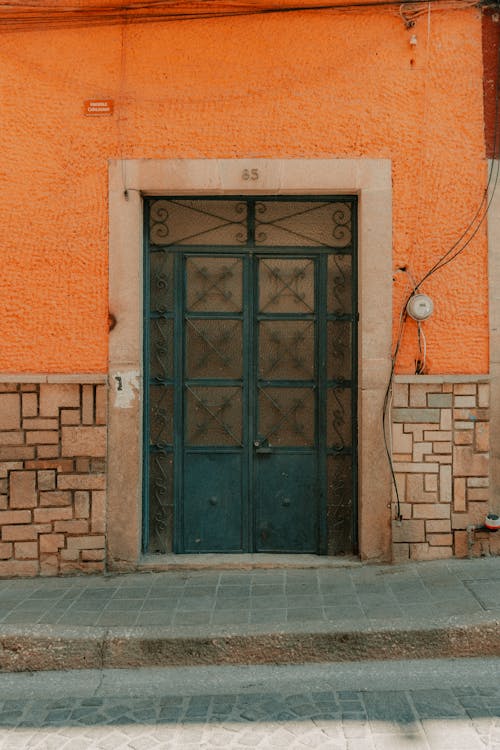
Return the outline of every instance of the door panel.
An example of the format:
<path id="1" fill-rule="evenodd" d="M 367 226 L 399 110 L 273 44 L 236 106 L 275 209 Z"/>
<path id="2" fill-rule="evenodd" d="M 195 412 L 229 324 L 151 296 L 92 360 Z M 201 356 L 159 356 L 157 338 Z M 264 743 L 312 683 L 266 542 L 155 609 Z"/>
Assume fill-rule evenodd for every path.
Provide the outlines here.
<path id="1" fill-rule="evenodd" d="M 291 379 L 304 379 L 309 380 L 314 378 L 314 366 L 315 360 L 314 353 L 315 338 L 314 333 L 314 321 L 286 320 L 261 320 L 259 326 L 259 376 L 264 380 Z"/>
<path id="2" fill-rule="evenodd" d="M 203 312 L 236 313 L 242 311 L 242 260 L 238 258 L 222 257 L 199 256 L 186 258 L 186 311 Z"/>
<path id="3" fill-rule="evenodd" d="M 189 379 L 200 378 L 242 378 L 243 356 L 242 324 L 240 320 L 216 319 L 191 319 L 186 322 L 186 375 Z"/>
<path id="4" fill-rule="evenodd" d="M 184 533 L 183 546 L 185 552 L 240 552 L 243 546 L 242 531 L 243 527 L 242 508 L 242 476 L 241 455 L 217 453 L 188 453 L 184 460 Z"/>
<path id="5" fill-rule="evenodd" d="M 186 406 L 187 418 L 185 434 L 185 445 L 190 446 L 211 446 L 213 451 L 214 446 L 242 446 L 242 415 L 241 388 L 231 386 L 227 387 L 213 386 L 196 386 L 192 385 L 186 387 Z"/>
<path id="6" fill-rule="evenodd" d="M 305 388 L 285 387 L 264 387 L 259 389 L 259 401 L 258 440 L 265 441 L 268 446 L 279 447 L 313 447 L 315 440 L 315 407 L 314 390 Z"/>
<path id="7" fill-rule="evenodd" d="M 259 313 L 314 313 L 314 261 L 310 259 L 297 258 L 264 257 L 259 260 Z"/>
<path id="8" fill-rule="evenodd" d="M 318 496 L 316 459 L 313 453 L 260 453 L 256 450 L 256 552 L 270 552 L 274 551 L 311 553 L 317 551 L 317 500 Z"/>

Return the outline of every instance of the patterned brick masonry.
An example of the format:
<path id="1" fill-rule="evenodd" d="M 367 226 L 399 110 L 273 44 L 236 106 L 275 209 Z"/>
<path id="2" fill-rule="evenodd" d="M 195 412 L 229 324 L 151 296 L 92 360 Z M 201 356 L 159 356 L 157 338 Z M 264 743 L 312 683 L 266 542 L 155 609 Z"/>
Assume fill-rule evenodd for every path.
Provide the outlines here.
<path id="1" fill-rule="evenodd" d="M 0 576 L 20 576 L 53 575 L 72 572 L 98 572 L 104 570 L 105 558 L 106 492 L 106 446 L 107 440 L 106 385 L 93 383 L 47 383 L 0 383 Z"/>
<path id="2" fill-rule="evenodd" d="M 393 387 L 392 422 L 392 448 L 394 467 L 401 505 L 402 522 L 393 521 L 393 558 L 395 562 L 410 560 L 424 560 L 486 554 L 500 554 L 500 532 L 494 534 L 473 530 L 472 526 L 481 526 L 489 509 L 489 382 L 435 382 L 402 382 L 401 375 Z M 393 492 L 393 520 L 396 516 L 395 492 Z"/>

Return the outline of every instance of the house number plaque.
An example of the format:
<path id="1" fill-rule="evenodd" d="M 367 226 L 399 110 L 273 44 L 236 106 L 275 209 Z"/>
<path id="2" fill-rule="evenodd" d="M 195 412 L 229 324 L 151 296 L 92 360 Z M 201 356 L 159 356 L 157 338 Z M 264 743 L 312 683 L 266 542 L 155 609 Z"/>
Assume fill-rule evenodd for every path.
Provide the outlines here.
<path id="1" fill-rule="evenodd" d="M 246 181 L 255 181 L 259 180 L 260 176 L 259 170 L 255 168 L 251 169 L 244 169 L 242 172 L 242 179 Z"/>

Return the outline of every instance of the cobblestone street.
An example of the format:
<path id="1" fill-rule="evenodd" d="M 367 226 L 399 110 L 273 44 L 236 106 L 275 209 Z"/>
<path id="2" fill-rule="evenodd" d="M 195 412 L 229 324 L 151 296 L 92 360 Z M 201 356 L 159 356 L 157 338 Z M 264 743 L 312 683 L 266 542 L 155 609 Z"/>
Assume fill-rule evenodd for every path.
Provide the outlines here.
<path id="1" fill-rule="evenodd" d="M 323 748 L 330 750 L 494 750 L 500 747 L 500 693 L 498 660 L 474 660 L 373 663 L 363 665 L 322 665 L 294 667 L 226 668 L 196 668 L 173 670 L 118 670 L 106 672 L 41 673 L 37 675 L 0 675 L 2 699 L 0 703 L 0 747 L 4 750 L 35 748 L 42 750 L 122 750 L 229 748 Z M 356 682 L 367 684 L 363 689 L 352 689 Z M 372 689 L 377 683 L 394 689 Z M 343 681 L 346 689 L 334 689 Z M 396 689 L 405 682 L 409 689 Z M 65 691 L 80 693 L 75 698 Z M 460 684 L 469 675 L 469 684 Z M 179 689 L 185 684 L 185 695 Z"/>

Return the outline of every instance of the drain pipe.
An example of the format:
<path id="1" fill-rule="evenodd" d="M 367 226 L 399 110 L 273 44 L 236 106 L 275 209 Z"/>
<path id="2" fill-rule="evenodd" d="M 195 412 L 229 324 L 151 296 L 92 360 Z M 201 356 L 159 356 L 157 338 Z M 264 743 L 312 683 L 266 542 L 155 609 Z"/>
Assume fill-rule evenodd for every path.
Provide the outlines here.
<path id="1" fill-rule="evenodd" d="M 471 559 L 472 557 L 472 550 L 475 542 L 474 533 L 477 530 L 483 529 L 485 525 L 479 524 L 471 524 L 466 527 L 467 537 L 467 544 L 468 558 Z"/>

